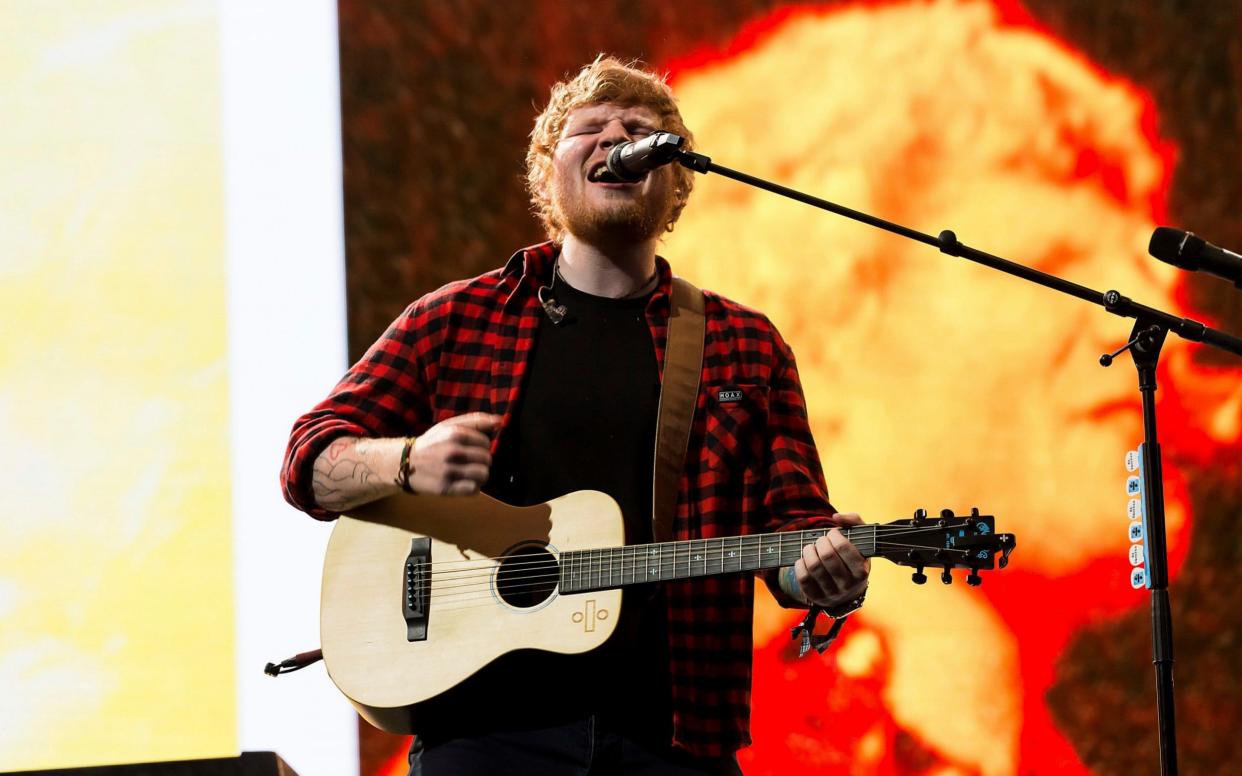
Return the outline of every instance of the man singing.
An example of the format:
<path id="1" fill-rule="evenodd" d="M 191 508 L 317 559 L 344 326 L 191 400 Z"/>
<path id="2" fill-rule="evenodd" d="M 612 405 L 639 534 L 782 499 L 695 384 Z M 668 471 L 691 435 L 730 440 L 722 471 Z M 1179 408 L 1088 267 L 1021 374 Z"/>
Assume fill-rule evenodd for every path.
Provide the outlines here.
<path id="1" fill-rule="evenodd" d="M 603 56 L 552 90 L 550 102 L 536 121 L 527 157 L 527 179 L 534 206 L 550 240 L 515 253 L 501 269 L 448 285 L 412 303 L 323 401 L 294 425 L 282 473 L 285 493 L 291 504 L 322 520 L 399 491 L 467 496 L 480 492 L 514 505 L 534 505 L 582 488 L 606 492 L 622 506 L 628 544 L 652 542 L 653 455 L 672 288 L 671 266 L 655 253 L 661 234 L 672 229 L 692 190 L 692 172 L 676 165 L 659 167 L 633 183 L 618 181 L 604 167 L 608 150 L 663 129 L 691 140 L 668 86 L 652 74 Z M 748 744 L 753 576 L 739 574 L 626 589 L 617 630 L 603 647 L 580 656 L 518 650 L 502 657 L 432 702 L 410 754 L 413 774 L 737 774 L 736 750 Z M 858 515 L 836 514 L 828 499 L 792 352 L 765 316 L 713 293 L 705 292 L 706 331 L 699 391 L 670 538 L 680 540 L 858 524 Z M 862 602 L 870 563 L 835 529 L 805 548 L 797 564 L 763 575 L 781 604 L 844 614 Z"/>

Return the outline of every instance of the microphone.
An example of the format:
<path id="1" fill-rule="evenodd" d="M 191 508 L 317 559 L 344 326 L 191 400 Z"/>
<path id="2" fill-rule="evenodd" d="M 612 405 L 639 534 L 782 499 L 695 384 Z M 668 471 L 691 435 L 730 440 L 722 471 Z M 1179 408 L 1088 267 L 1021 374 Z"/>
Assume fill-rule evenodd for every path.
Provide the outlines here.
<path id="1" fill-rule="evenodd" d="M 1192 233 L 1168 227 L 1157 227 L 1151 236 L 1148 251 L 1154 258 L 1190 271 L 1202 270 L 1232 282 L 1242 289 L 1242 256 L 1209 243 Z"/>
<path id="2" fill-rule="evenodd" d="M 676 159 L 682 151 L 684 140 L 681 136 L 662 131 L 658 131 L 641 140 L 621 143 L 609 151 L 606 158 L 606 167 L 612 175 L 624 182 L 635 182 L 642 179 L 647 173 Z"/>

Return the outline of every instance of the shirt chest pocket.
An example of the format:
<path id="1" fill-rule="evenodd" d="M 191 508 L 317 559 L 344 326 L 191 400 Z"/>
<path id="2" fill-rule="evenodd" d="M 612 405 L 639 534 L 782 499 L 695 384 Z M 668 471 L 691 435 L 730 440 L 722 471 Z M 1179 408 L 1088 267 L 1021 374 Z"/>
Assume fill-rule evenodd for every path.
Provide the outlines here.
<path id="1" fill-rule="evenodd" d="M 742 473 L 760 471 L 766 460 L 766 430 L 768 415 L 768 385 L 739 385 L 731 384 L 705 385 L 700 397 L 704 415 L 703 461 L 708 469 L 720 472 Z"/>

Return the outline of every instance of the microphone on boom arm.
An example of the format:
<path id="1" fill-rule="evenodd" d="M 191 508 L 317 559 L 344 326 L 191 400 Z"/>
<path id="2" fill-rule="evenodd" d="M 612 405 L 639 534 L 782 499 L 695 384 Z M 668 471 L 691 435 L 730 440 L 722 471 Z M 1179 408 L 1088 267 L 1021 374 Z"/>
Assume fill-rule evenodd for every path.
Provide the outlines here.
<path id="1" fill-rule="evenodd" d="M 1190 271 L 1204 271 L 1233 282 L 1238 288 L 1242 288 L 1242 256 L 1209 243 L 1192 233 L 1168 227 L 1159 227 L 1153 232 L 1149 245 L 1149 253 L 1159 260 Z"/>
<path id="2" fill-rule="evenodd" d="M 681 152 L 685 143 L 684 138 L 668 132 L 658 131 L 641 140 L 625 142 L 614 147 L 608 152 L 605 163 L 609 172 L 620 180 L 627 182 L 634 182 L 642 179 L 647 173 L 676 159 Z"/>

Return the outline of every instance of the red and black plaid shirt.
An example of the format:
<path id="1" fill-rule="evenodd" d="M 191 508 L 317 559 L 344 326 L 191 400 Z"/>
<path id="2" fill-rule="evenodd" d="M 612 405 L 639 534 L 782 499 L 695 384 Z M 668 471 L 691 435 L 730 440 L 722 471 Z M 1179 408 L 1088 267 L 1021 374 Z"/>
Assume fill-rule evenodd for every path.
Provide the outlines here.
<path id="1" fill-rule="evenodd" d="M 433 424 L 464 413 L 480 411 L 502 415 L 502 432 L 511 421 L 542 313 L 535 291 L 548 280 L 559 247 L 546 243 L 517 252 L 504 268 L 446 286 L 415 301 L 352 368 L 324 401 L 294 423 L 282 474 L 285 496 L 292 505 L 322 520 L 337 516 L 314 505 L 311 483 L 314 459 L 339 436 L 392 437 L 423 434 Z M 792 352 L 766 316 L 707 291 L 704 363 L 686 465 L 680 484 L 673 539 L 682 540 L 818 527 L 832 514 Z M 724 756 L 748 744 L 752 643 L 753 576 L 737 574 L 667 584 L 669 648 L 675 743 L 703 756 Z M 659 363 L 664 362 L 671 284 L 670 265 L 658 258 L 659 284 L 645 309 Z M 783 599 L 770 570 L 769 587 Z"/>

